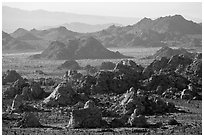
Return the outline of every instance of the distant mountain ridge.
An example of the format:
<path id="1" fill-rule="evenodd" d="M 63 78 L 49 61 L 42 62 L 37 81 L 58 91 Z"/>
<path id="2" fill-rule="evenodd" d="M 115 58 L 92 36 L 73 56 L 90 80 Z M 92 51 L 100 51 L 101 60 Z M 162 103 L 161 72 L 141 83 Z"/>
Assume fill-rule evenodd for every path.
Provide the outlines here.
<path id="1" fill-rule="evenodd" d="M 140 18 L 128 17 L 122 17 L 106 16 L 88 15 L 78 14 L 63 12 L 53 12 L 42 10 L 36 10 L 32 11 L 22 10 L 17 8 L 13 8 L 5 6 L 3 6 L 2 9 L 2 27 L 4 31 L 9 33 L 12 32 L 18 28 L 22 28 L 29 30 L 33 28 L 39 28 L 45 26 L 57 26 L 61 25 L 65 23 L 78 22 L 89 24 L 104 24 L 115 23 L 124 24 L 122 25 L 132 24 L 138 21 L 139 21 Z"/>
<path id="2" fill-rule="evenodd" d="M 195 39 L 199 39 L 197 40 L 201 41 L 200 36 L 202 36 L 202 26 L 199 24 L 185 19 L 180 15 L 173 15 L 175 16 L 171 16 L 161 17 L 157 19 L 153 20 L 148 18 L 144 18 L 137 23 L 133 25 L 130 25 L 123 27 L 110 26 L 109 28 L 102 31 L 97 32 L 90 34 L 100 40 L 101 40 L 106 47 L 112 46 L 117 47 L 136 47 L 140 46 L 145 47 L 159 47 L 169 44 L 167 45 L 174 46 L 172 43 L 178 42 L 185 43 L 183 44 L 188 43 L 194 40 Z M 197 35 L 197 37 L 192 38 L 192 35 Z"/>
<path id="3" fill-rule="evenodd" d="M 23 40 L 38 40 L 41 39 L 37 37 L 27 30 L 26 30 L 22 28 L 18 28 L 16 31 L 10 34 L 12 37 L 17 38 Z"/>
<path id="4" fill-rule="evenodd" d="M 32 47 L 37 50 L 43 50 L 47 48 L 53 41 L 58 41 L 64 43 L 65 45 L 69 43 L 69 40 L 82 38 L 87 37 L 93 37 L 101 42 L 104 47 L 147 47 L 161 47 L 166 46 L 189 47 L 202 47 L 202 25 L 185 19 L 180 15 L 175 15 L 173 16 L 169 16 L 163 17 L 153 20 L 148 18 L 144 18 L 140 21 L 134 25 L 122 26 L 118 26 L 112 25 L 106 29 L 99 31 L 91 33 L 80 33 L 72 31 L 63 26 L 59 26 L 59 27 L 42 30 L 33 29 L 29 31 L 22 28 L 18 28 L 17 30 L 10 34 L 12 38 L 21 42 L 24 48 L 27 42 L 28 47 Z M 13 44 L 15 45 L 15 43 L 11 42 L 10 45 Z M 9 41 L 9 38 L 6 39 Z"/>
<path id="5" fill-rule="evenodd" d="M 106 29 L 110 26 L 112 25 L 123 26 L 120 24 L 116 23 L 100 24 L 96 24 L 94 25 L 85 23 L 77 22 L 73 22 L 69 23 L 66 23 L 59 26 L 63 26 L 72 31 L 82 33 L 88 33 L 100 31 L 104 29 Z M 58 26 L 45 26 L 43 27 L 38 28 L 41 30 L 49 29 L 55 27 L 60 27 Z"/>
<path id="6" fill-rule="evenodd" d="M 35 49 L 37 48 L 32 45 L 24 41 L 19 40 L 15 38 L 14 38 L 7 33 L 3 31 L 2 32 L 2 51 L 29 51 L 33 50 L 31 51 L 37 50 Z"/>
<path id="7" fill-rule="evenodd" d="M 143 19 L 137 23 L 138 24 L 133 25 L 136 29 L 145 30 L 152 30 L 157 32 L 161 34 L 173 32 L 173 33 L 188 34 L 201 34 L 202 32 L 198 23 L 195 23 L 191 21 L 186 20 L 183 16 L 179 15 L 173 15 L 175 16 L 171 16 L 161 17 L 157 19 L 153 20 L 146 18 Z"/>

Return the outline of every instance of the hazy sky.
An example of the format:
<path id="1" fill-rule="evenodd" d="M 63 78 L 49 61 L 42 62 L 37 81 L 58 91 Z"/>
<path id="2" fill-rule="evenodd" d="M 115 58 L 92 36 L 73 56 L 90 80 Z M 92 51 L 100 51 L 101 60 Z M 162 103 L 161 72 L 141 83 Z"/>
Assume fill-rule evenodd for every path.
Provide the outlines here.
<path id="1" fill-rule="evenodd" d="M 30 3 L 10 2 L 8 3 L 4 3 L 1 5 L 6 6 L 13 7 L 28 10 L 34 10 L 41 9 L 51 11 L 58 11 L 75 13 L 84 14 L 99 15 L 108 16 L 112 16 L 133 17 L 148 17 L 153 18 L 163 16 L 178 14 L 180 14 L 187 18 L 193 18 L 198 19 L 196 18 L 202 19 L 202 3 L 200 2 L 172 2 L 174 3 L 167 2 L 163 3 L 159 2 L 151 2 L 153 3 L 147 2 L 144 3 L 140 2 L 135 3 L 133 2 L 107 2 L 109 3 L 101 2 L 95 2 L 97 3 L 89 2 L 84 2 L 86 3 L 78 2 L 74 3 L 74 2 L 65 3 L 47 2 Z"/>

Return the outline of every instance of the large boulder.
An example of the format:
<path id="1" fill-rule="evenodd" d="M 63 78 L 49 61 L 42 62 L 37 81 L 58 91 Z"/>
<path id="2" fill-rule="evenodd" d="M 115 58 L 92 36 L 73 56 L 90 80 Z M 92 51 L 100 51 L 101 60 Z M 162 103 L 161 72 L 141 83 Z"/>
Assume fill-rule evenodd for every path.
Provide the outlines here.
<path id="1" fill-rule="evenodd" d="M 68 83 L 60 83 L 48 97 L 44 99 L 43 103 L 47 106 L 57 106 L 61 105 L 64 106 L 68 105 L 72 105 L 78 102 L 77 97 L 76 99 L 77 95 L 77 94 Z"/>
<path id="2" fill-rule="evenodd" d="M 21 107 L 22 109 L 23 103 L 23 99 L 24 101 L 23 95 L 16 95 L 12 103 L 11 110 L 11 111 L 15 111 L 15 112 L 20 110 Z"/>
<path id="3" fill-rule="evenodd" d="M 84 69 L 84 71 L 85 69 L 87 73 L 90 74 L 94 74 L 98 71 L 97 67 L 92 66 L 89 64 L 85 66 Z"/>
<path id="4" fill-rule="evenodd" d="M 155 71 L 159 71 L 165 67 L 166 67 L 168 60 L 166 57 L 162 57 L 161 59 L 155 60 L 149 65 L 146 67 L 144 69 L 142 73 L 143 77 L 145 78 L 149 78 Z"/>
<path id="5" fill-rule="evenodd" d="M 4 97 L 7 98 L 13 98 L 16 96 L 14 95 L 21 94 L 22 90 L 26 84 L 24 80 L 23 79 L 19 79 L 17 80 L 11 85 L 7 88 L 6 89 L 3 94 L 4 94 Z"/>
<path id="6" fill-rule="evenodd" d="M 132 87 L 131 86 L 130 90 L 129 90 L 125 93 L 124 98 L 121 102 L 121 105 L 124 106 L 124 114 L 130 115 L 131 114 L 135 111 L 133 110 L 137 110 L 137 114 L 139 115 L 140 114 L 144 114 L 145 110 L 145 107 L 143 103 L 146 101 L 145 98 L 146 97 L 142 95 L 138 95 L 134 88 Z"/>
<path id="7" fill-rule="evenodd" d="M 19 79 L 19 80 L 23 80 L 23 78 L 19 75 L 21 74 L 19 74 L 14 70 L 7 70 L 6 73 L 3 74 L 2 79 L 2 83 L 5 84 L 9 82 L 14 82 Z"/>
<path id="8" fill-rule="evenodd" d="M 173 112 L 175 111 L 175 107 L 174 104 L 167 102 L 166 102 L 163 100 L 158 96 L 150 96 L 148 99 L 148 104 L 150 105 L 146 105 L 146 113 L 149 114 L 162 114 L 166 113 Z"/>
<path id="9" fill-rule="evenodd" d="M 117 70 L 118 68 L 118 70 L 123 72 L 123 71 L 127 72 L 125 71 L 131 71 L 142 72 L 143 71 L 143 67 L 142 66 L 135 63 L 134 61 L 130 60 L 123 60 L 118 63 L 116 65 L 114 69 L 115 70 Z"/>
<path id="10" fill-rule="evenodd" d="M 99 110 L 97 106 L 95 106 L 94 102 L 90 100 L 85 103 L 84 108 L 78 109 L 73 109 L 71 113 L 71 117 L 68 125 L 68 128 L 96 128 L 101 127 L 102 123 L 102 114 L 100 110 Z"/>
<path id="11" fill-rule="evenodd" d="M 121 118 L 113 118 L 110 122 L 109 124 L 111 128 L 115 128 L 122 127 L 126 126 L 126 125 L 128 118 L 127 116 L 126 120 L 124 117 L 119 117 Z M 126 115 L 125 114 L 125 116 L 126 116 Z"/>
<path id="12" fill-rule="evenodd" d="M 23 118 L 17 123 L 17 126 L 21 128 L 35 128 L 42 127 L 41 123 L 40 123 L 38 118 L 32 113 L 28 112 L 27 112 L 23 114 Z"/>
<path id="13" fill-rule="evenodd" d="M 94 86 L 94 92 L 101 93 L 106 93 L 111 92 L 109 86 L 110 88 L 109 84 L 110 86 L 110 81 L 112 81 L 114 77 L 114 72 L 108 71 L 102 71 L 98 72 L 95 76 L 96 80 L 96 82 Z"/>
<path id="14" fill-rule="evenodd" d="M 147 126 L 148 125 L 146 119 L 144 115 L 137 115 L 137 113 L 135 110 L 134 112 L 130 117 L 128 120 L 128 124 L 132 127 L 139 127 L 139 128 L 143 127 L 143 128 Z"/>
<path id="15" fill-rule="evenodd" d="M 30 87 L 24 87 L 22 91 L 22 94 L 21 94 L 25 100 L 32 100 L 31 91 L 30 92 Z"/>
<path id="16" fill-rule="evenodd" d="M 4 97 L 7 98 L 14 98 L 17 93 L 18 95 L 18 91 L 12 86 L 10 86 L 7 88 L 6 89 L 3 93 Z"/>
<path id="17" fill-rule="evenodd" d="M 42 99 L 44 97 L 45 93 L 45 91 L 43 90 L 38 82 L 32 82 L 30 85 L 30 89 L 31 97 L 34 99 Z"/>
<path id="18" fill-rule="evenodd" d="M 25 100 L 38 100 L 44 98 L 46 95 L 46 93 L 42 87 L 41 89 L 40 83 L 36 82 L 31 82 L 29 86 L 25 86 L 22 90 L 22 94 Z"/>
<path id="19" fill-rule="evenodd" d="M 79 83 L 76 88 L 77 88 L 77 92 L 80 93 L 91 94 L 91 89 L 92 85 L 95 85 L 96 81 L 95 77 L 90 75 L 86 75 L 84 76 L 80 79 Z"/>
<path id="20" fill-rule="evenodd" d="M 69 69 L 76 70 L 80 69 L 80 67 L 78 63 L 79 62 L 77 62 L 74 60 L 68 60 L 66 61 L 57 68 L 60 69 Z"/>
<path id="21" fill-rule="evenodd" d="M 159 97 L 155 95 L 146 94 L 146 92 L 141 92 L 139 89 L 137 92 L 133 89 L 135 88 L 130 88 L 126 93 L 121 96 L 122 99 L 120 104 L 116 105 L 113 110 L 124 115 L 129 115 L 129 116 L 133 113 L 135 113 L 137 115 L 146 115 L 164 113 L 170 112 L 174 112 L 175 111 L 175 107 L 174 104 L 167 102 L 164 101 Z"/>
<path id="22" fill-rule="evenodd" d="M 184 89 L 181 93 L 181 99 L 193 99 L 193 95 L 192 91 L 191 91 L 188 89 Z"/>
<path id="23" fill-rule="evenodd" d="M 68 76 L 70 80 L 75 81 L 80 79 L 83 75 L 76 70 L 69 70 L 69 72 Z"/>

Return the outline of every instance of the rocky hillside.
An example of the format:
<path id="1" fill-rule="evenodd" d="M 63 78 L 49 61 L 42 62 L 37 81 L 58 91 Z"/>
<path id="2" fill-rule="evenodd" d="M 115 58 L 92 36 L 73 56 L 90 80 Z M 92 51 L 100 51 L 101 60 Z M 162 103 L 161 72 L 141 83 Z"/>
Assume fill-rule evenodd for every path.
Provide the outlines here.
<path id="1" fill-rule="evenodd" d="M 165 45 L 176 46 L 187 46 L 184 44 L 188 43 L 192 43 L 189 46 L 201 45 L 202 27 L 201 25 L 187 20 L 180 15 L 173 15 L 175 16 L 171 16 L 161 17 L 159 18 L 154 20 L 147 18 L 143 18 L 142 20 L 135 24 L 124 27 L 117 27 L 113 25 L 107 29 L 92 34 L 102 41 L 105 46 L 108 47 L 112 46 L 121 47 L 134 47 L 138 46 L 147 47 L 157 47 Z M 196 44 L 193 42 L 197 42 Z"/>
<path id="2" fill-rule="evenodd" d="M 36 50 L 36 47 L 35 47 L 28 43 L 24 41 L 20 40 L 17 39 L 12 37 L 12 36 L 7 33 L 2 31 L 2 49 L 3 53 L 5 51 L 25 51 L 30 50 L 28 51 L 32 50 Z"/>
<path id="3" fill-rule="evenodd" d="M 26 30 L 22 28 L 18 28 L 17 30 L 10 34 L 12 37 L 17 38 L 21 40 L 39 40 L 41 39 L 37 37 L 27 30 Z"/>
<path id="4" fill-rule="evenodd" d="M 187 57 L 191 57 L 190 58 L 194 56 L 194 53 L 191 53 L 186 50 L 187 49 L 181 48 L 175 49 L 167 47 L 166 45 L 165 47 L 163 47 L 157 51 L 153 55 L 143 58 L 146 59 L 161 59 L 162 57 L 171 58 L 172 56 L 179 55 L 183 55 Z"/>
<path id="5" fill-rule="evenodd" d="M 67 44 L 57 41 L 52 42 L 48 48 L 46 49 L 40 54 L 32 56 L 31 58 L 38 59 L 42 58 L 47 59 L 61 60 L 74 59 L 111 59 L 122 58 L 126 58 L 128 57 L 121 54 L 118 52 L 114 52 L 110 51 L 103 47 L 103 45 L 96 39 L 92 37 L 87 37 L 89 38 L 86 38 L 70 40 L 69 41 Z"/>
<path id="6" fill-rule="evenodd" d="M 31 45 L 27 47 L 33 47 L 33 49 L 37 50 L 37 51 L 46 49 L 50 44 L 53 41 L 59 41 L 65 43 L 70 39 L 73 39 L 77 37 L 81 33 L 73 32 L 69 30 L 64 27 L 60 26 L 60 27 L 48 29 L 46 30 L 39 30 L 33 29 L 29 31 L 25 29 L 21 28 L 18 28 L 18 29 L 9 35 L 14 38 L 18 41 L 18 42 L 12 42 L 11 41 L 10 46 L 14 46 L 20 42 L 25 44 L 19 44 L 21 45 Z M 25 49 L 28 50 L 30 50 L 30 48 L 28 48 L 26 49 L 26 46 L 24 46 Z M 18 51 L 21 49 L 15 48 L 16 51 Z M 7 47 L 6 51 L 9 50 L 10 50 L 10 48 L 8 49 Z"/>

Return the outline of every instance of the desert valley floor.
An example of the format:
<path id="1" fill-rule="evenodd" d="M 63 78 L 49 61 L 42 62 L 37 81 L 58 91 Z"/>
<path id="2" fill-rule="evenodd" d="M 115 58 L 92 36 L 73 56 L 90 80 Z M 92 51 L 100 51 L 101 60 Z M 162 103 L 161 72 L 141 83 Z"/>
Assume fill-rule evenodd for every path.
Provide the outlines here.
<path id="1" fill-rule="evenodd" d="M 161 97 L 164 102 L 173 102 L 177 111 L 165 113 L 166 114 L 155 114 L 145 115 L 146 120 L 147 118 L 148 127 L 125 127 L 103 126 L 100 128 L 77 128 L 75 129 L 67 128 L 70 118 L 70 113 L 72 109 L 72 106 L 48 107 L 42 108 L 41 104 L 44 99 L 36 100 L 29 101 L 26 103 L 35 108 L 36 111 L 32 110 L 33 114 L 39 119 L 39 122 L 44 126 L 36 128 L 21 128 L 15 125 L 22 117 L 23 113 L 17 113 L 7 114 L 7 110 L 12 104 L 13 99 L 3 99 L 2 114 L 2 135 L 9 135 L 23 134 L 30 135 L 28 134 L 40 135 L 55 135 L 76 134 L 80 135 L 84 134 L 88 135 L 90 134 L 109 135 L 113 135 L 120 134 L 118 135 L 141 134 L 152 134 L 150 135 L 159 134 L 164 134 L 171 135 L 176 134 L 182 135 L 186 134 L 191 135 L 193 134 L 200 135 L 202 134 L 202 100 L 188 100 L 176 98 L 177 99 L 172 99 Z M 24 78 L 31 80 L 38 80 L 41 78 L 49 78 L 54 79 L 58 82 L 61 82 L 65 73 L 68 69 L 56 69 L 66 60 L 31 60 L 27 58 L 34 53 L 17 53 L 13 54 L 9 53 L 2 53 L 2 71 L 3 73 L 9 70 L 15 70 Z M 130 59 L 136 63 L 141 65 L 144 67 L 148 66 L 154 59 L 140 59 L 153 54 L 160 48 L 140 48 L 118 49 L 113 48 L 109 50 L 117 51 L 127 56 L 131 56 L 135 57 Z M 96 94 L 96 95 L 89 96 L 98 103 L 106 106 L 107 101 L 109 103 L 108 107 L 112 105 L 118 101 L 122 95 L 108 94 Z M 86 65 L 97 66 L 101 65 L 102 62 L 111 61 L 109 62 L 117 63 L 124 59 L 85 59 L 81 60 L 76 60 L 82 68 L 86 66 Z M 107 113 L 102 114 L 102 119 L 109 122 L 116 117 L 110 114 L 104 115 Z M 45 92 L 50 94 L 54 90 L 52 86 L 42 86 Z M 3 92 L 12 84 L 10 83 L 2 85 Z M 202 52 L 202 49 L 189 49 L 188 51 L 195 52 L 193 51 Z M 85 75 L 87 72 L 84 70 L 77 71 Z M 44 73 L 38 73 L 37 69 Z M 177 121 L 173 123 L 171 121 L 173 119 Z"/>

